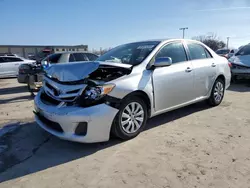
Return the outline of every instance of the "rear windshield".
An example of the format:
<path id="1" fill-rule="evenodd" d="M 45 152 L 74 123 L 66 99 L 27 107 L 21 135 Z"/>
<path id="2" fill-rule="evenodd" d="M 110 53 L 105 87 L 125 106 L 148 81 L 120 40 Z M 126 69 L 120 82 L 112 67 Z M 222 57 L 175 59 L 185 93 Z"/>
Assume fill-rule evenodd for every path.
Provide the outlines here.
<path id="1" fill-rule="evenodd" d="M 219 54 L 223 54 L 224 55 L 229 53 L 231 51 L 228 49 L 220 49 L 222 50 L 217 50 L 216 53 Z"/>
<path id="2" fill-rule="evenodd" d="M 250 45 L 247 45 L 243 47 L 235 54 L 236 56 L 243 55 L 250 55 Z"/>

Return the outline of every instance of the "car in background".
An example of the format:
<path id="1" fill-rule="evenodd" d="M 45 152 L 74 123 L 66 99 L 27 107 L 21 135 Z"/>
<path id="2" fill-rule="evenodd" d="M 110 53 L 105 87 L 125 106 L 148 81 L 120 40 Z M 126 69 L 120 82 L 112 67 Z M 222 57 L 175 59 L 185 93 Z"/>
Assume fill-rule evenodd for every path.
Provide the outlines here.
<path id="1" fill-rule="evenodd" d="M 60 53 L 56 53 L 48 56 L 41 61 L 41 65 L 44 67 L 51 65 L 49 64 L 62 63 L 72 62 L 83 61 L 93 61 L 97 59 L 98 57 L 98 56 L 92 53 L 86 52 L 62 52 Z"/>
<path id="2" fill-rule="evenodd" d="M 218 49 L 216 52 L 217 54 L 224 57 L 228 59 L 233 56 L 236 51 L 236 49 Z"/>
<path id="3" fill-rule="evenodd" d="M 233 56 L 229 59 L 229 61 L 231 64 L 232 81 L 236 81 L 238 78 L 243 77 L 250 77 L 250 44 L 249 44 L 240 48 L 238 52 Z"/>
<path id="4" fill-rule="evenodd" d="M 18 81 L 20 83 L 27 83 L 29 91 L 32 92 L 36 91 L 41 87 L 44 71 L 48 67 L 53 64 L 66 63 L 70 62 L 87 61 L 92 61 L 97 60 L 98 56 L 92 53 L 86 52 L 64 52 L 60 53 L 55 53 L 48 56 L 41 61 L 41 65 L 36 66 L 32 65 L 24 65 L 20 66 L 19 70 Z"/>
<path id="5" fill-rule="evenodd" d="M 36 60 L 36 55 L 31 53 L 27 55 L 27 58 L 31 60 Z"/>
<path id="6" fill-rule="evenodd" d="M 6 56 L 0 56 L 0 77 L 17 77 L 18 75 L 19 66 L 26 64 L 30 65 L 35 64 L 36 61 L 23 58 L 22 57 L 10 56 L 4 55 Z"/>
<path id="7" fill-rule="evenodd" d="M 95 61 L 53 65 L 48 68 L 44 77 L 43 86 L 36 96 L 34 101 L 35 111 L 35 119 L 38 125 L 50 133 L 60 138 L 78 142 L 101 142 L 109 140 L 111 134 L 126 141 L 127 140 L 136 137 L 145 127 L 148 118 L 182 107 L 205 100 L 212 106 L 217 106 L 222 102 L 225 90 L 229 87 L 231 78 L 230 68 L 227 59 L 219 56 L 212 50 L 201 42 L 191 40 L 175 39 L 170 40 L 154 40 L 131 43 L 122 45 L 112 49 L 101 56 Z"/>

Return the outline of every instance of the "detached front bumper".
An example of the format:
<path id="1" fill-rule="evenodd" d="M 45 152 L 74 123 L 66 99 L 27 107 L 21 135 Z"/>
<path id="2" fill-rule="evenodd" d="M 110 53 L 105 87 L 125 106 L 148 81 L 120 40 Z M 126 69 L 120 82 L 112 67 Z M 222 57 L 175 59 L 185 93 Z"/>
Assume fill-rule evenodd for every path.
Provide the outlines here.
<path id="1" fill-rule="evenodd" d="M 89 143 L 98 142 L 108 141 L 110 136 L 110 131 L 113 120 L 118 111 L 118 110 L 109 106 L 105 104 L 102 104 L 85 108 L 81 107 L 67 106 L 60 107 L 43 103 L 40 96 L 42 91 L 40 91 L 35 98 L 34 102 L 35 108 L 35 119 L 38 125 L 50 133 L 62 139 L 79 142 L 85 143 Z M 84 135 L 78 135 L 76 130 L 82 125 L 87 126 Z"/>

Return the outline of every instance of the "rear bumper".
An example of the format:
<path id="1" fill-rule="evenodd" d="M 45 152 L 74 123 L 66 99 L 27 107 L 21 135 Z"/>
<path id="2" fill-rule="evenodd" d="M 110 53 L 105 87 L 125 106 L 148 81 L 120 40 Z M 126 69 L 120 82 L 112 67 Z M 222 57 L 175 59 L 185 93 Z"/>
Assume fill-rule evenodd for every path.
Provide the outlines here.
<path id="1" fill-rule="evenodd" d="M 18 74 L 17 79 L 19 83 L 27 83 L 28 81 L 28 75 L 26 74 Z"/>
<path id="2" fill-rule="evenodd" d="M 250 68 L 246 69 L 236 69 L 232 68 L 231 71 L 232 76 L 250 76 Z"/>
<path id="3" fill-rule="evenodd" d="M 48 132 L 62 139 L 79 142 L 85 143 L 89 143 L 98 142 L 108 141 L 110 136 L 110 131 L 113 120 L 117 114 L 118 110 L 109 106 L 105 104 L 102 104 L 85 108 L 81 107 L 77 107 L 71 106 L 60 107 L 49 105 L 43 103 L 40 98 L 41 92 L 39 92 L 35 98 L 34 102 L 35 104 L 35 119 L 39 126 L 46 130 Z M 87 130 L 86 135 L 82 136 L 76 134 L 76 130 L 79 124 L 80 123 L 87 123 Z M 59 125 L 62 131 L 58 131 L 58 128 L 53 128 L 54 125 L 57 126 Z M 45 121 L 39 117 L 40 115 L 47 119 Z"/>

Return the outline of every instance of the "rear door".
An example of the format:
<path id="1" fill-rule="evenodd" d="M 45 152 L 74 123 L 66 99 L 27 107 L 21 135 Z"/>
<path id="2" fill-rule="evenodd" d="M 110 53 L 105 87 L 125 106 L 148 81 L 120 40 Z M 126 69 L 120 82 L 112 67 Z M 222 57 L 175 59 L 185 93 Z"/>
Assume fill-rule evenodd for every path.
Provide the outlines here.
<path id="1" fill-rule="evenodd" d="M 206 47 L 198 43 L 192 42 L 186 42 L 189 53 L 189 57 L 191 60 L 193 66 L 194 74 L 194 86 L 195 84 L 194 91 L 195 97 L 198 98 L 203 97 L 208 95 L 211 88 L 216 78 L 216 74 L 217 70 L 216 67 L 216 63 L 214 59 L 210 53 L 206 48 Z"/>

